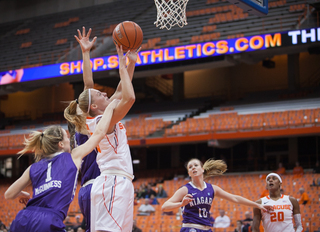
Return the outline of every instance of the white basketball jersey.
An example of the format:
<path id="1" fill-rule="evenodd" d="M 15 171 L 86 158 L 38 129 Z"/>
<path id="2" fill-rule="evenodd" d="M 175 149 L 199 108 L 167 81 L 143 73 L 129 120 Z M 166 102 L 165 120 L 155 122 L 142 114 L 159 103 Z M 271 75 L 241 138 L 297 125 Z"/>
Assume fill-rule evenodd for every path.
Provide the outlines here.
<path id="1" fill-rule="evenodd" d="M 101 173 L 106 170 L 121 170 L 133 175 L 133 169 L 131 155 L 128 143 L 126 134 L 126 130 L 122 123 L 116 123 L 114 131 L 103 138 L 99 144 L 97 157 L 97 162 L 100 169 Z M 92 118 L 87 117 L 86 123 L 87 127 L 91 135 L 94 132 L 97 124 L 103 115 L 99 115 L 98 117 Z"/>
<path id="2" fill-rule="evenodd" d="M 274 210 L 274 211 L 269 212 L 271 213 L 261 211 L 262 215 L 262 221 L 264 229 L 265 232 L 294 232 L 295 230 L 293 224 L 293 206 L 290 200 L 288 195 L 283 195 L 276 201 L 272 200 L 269 196 L 261 198 L 262 202 L 262 205 L 269 205 L 273 206 Z"/>

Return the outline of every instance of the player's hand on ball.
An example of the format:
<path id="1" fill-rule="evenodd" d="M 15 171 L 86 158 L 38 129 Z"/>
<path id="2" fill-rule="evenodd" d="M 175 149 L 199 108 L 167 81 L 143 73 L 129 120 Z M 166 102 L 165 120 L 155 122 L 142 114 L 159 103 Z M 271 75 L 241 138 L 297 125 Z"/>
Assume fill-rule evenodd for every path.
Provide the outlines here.
<path id="1" fill-rule="evenodd" d="M 137 50 L 133 51 L 129 50 L 127 53 L 127 57 L 128 57 L 130 61 L 135 62 L 137 61 L 137 57 L 139 52 L 140 52 L 141 48 L 140 46 Z"/>
<path id="2" fill-rule="evenodd" d="M 184 206 L 188 204 L 193 200 L 193 196 L 190 194 L 186 194 L 188 195 L 185 195 L 182 201 L 182 206 Z"/>
<path id="3" fill-rule="evenodd" d="M 123 54 L 123 51 L 122 46 L 120 46 L 116 45 L 117 50 L 118 54 L 119 62 L 119 69 L 121 68 L 125 68 L 126 66 L 126 58 L 127 56 Z"/>

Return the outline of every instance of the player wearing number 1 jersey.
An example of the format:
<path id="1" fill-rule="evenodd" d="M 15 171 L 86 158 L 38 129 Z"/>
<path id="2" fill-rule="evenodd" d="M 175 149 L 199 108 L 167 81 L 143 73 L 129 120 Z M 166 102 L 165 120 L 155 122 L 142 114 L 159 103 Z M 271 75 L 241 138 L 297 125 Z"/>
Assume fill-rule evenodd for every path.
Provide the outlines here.
<path id="1" fill-rule="evenodd" d="M 66 217 L 69 206 L 74 197 L 77 180 L 77 175 L 83 158 L 94 149 L 105 135 L 111 119 L 113 111 L 118 101 L 113 101 L 106 109 L 94 134 L 82 145 L 74 149 L 70 152 L 70 141 L 65 130 L 59 126 L 51 126 L 42 132 L 36 131 L 30 134 L 29 138 L 25 140 L 25 148 L 19 153 L 23 154 L 29 151 L 35 152 L 36 162 L 27 168 L 23 175 L 10 186 L 5 193 L 5 198 L 10 199 L 20 197 L 20 202 L 26 204 L 26 208 L 18 213 L 11 226 L 10 231 L 15 232 L 52 232 L 65 231 L 63 221 Z M 31 184 L 33 188 L 33 197 L 29 200 L 30 194 L 21 190 Z"/>
<path id="2" fill-rule="evenodd" d="M 303 229 L 301 223 L 301 218 L 299 205 L 296 199 L 287 195 L 282 195 L 280 192 L 282 181 L 281 177 L 275 173 L 271 173 L 266 176 L 267 188 L 269 191 L 269 195 L 258 200 L 257 203 L 261 203 L 263 205 L 269 205 L 273 207 L 273 211 L 269 213 L 263 212 L 257 209 L 254 209 L 253 228 L 253 232 L 259 232 L 260 221 L 262 221 L 263 226 L 265 232 L 301 232 Z M 293 219 L 294 217 L 295 225 L 296 229 L 294 229 Z"/>
<path id="3" fill-rule="evenodd" d="M 210 159 L 203 164 L 199 159 L 191 159 L 187 164 L 188 173 L 191 178 L 191 181 L 177 190 L 173 196 L 162 205 L 162 211 L 170 211 L 177 208 L 182 207 L 183 224 L 180 232 L 211 232 L 210 214 L 210 210 L 214 197 L 219 197 L 232 202 L 241 204 L 252 207 L 256 207 L 264 211 L 268 210 L 272 207 L 258 204 L 240 196 L 231 194 L 223 190 L 219 187 L 203 181 L 207 177 L 217 175 L 222 175 L 227 169 L 227 165 L 221 160 L 214 160 Z"/>

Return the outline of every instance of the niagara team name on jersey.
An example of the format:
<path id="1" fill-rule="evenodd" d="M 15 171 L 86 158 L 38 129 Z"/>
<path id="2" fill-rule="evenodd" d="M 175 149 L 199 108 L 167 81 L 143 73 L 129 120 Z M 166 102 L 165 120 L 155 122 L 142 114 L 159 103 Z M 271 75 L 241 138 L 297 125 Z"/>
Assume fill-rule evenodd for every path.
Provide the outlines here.
<path id="1" fill-rule="evenodd" d="M 262 221 L 265 232 L 294 232 L 293 223 L 292 224 L 293 216 L 293 206 L 290 200 L 288 195 L 283 195 L 276 201 L 272 200 L 269 196 L 261 198 L 262 204 L 263 205 L 269 205 L 273 206 L 274 211 L 270 212 L 271 213 L 266 212 L 262 212 Z"/>
<path id="2" fill-rule="evenodd" d="M 190 182 L 185 185 L 186 186 L 188 190 L 188 194 L 190 194 L 193 196 L 193 200 L 188 204 L 186 206 L 182 207 L 183 219 L 182 223 L 191 223 L 212 226 L 212 223 L 210 223 L 210 212 L 211 206 L 214 196 L 214 191 L 212 185 L 208 183 L 204 182 L 205 187 L 202 191 L 197 188 Z"/>
<path id="3" fill-rule="evenodd" d="M 115 128 L 113 132 L 107 135 L 102 139 L 97 148 L 98 152 L 97 157 L 97 162 L 101 172 L 108 170 L 121 170 L 133 176 L 133 171 L 132 160 L 130 150 L 128 143 L 126 134 L 126 130 L 124 126 L 121 122 L 115 123 Z M 102 116 L 102 114 L 94 118 L 87 117 L 86 123 L 87 127 L 91 135 L 94 132 L 96 127 Z"/>

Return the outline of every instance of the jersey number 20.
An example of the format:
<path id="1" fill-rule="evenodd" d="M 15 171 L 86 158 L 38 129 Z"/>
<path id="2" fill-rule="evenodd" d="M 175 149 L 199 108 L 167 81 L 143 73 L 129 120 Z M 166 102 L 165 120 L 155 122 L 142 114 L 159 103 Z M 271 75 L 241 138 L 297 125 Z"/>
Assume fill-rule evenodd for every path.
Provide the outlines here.
<path id="1" fill-rule="evenodd" d="M 284 212 L 279 212 L 275 213 L 277 212 L 274 212 L 270 213 L 271 218 L 270 216 L 271 222 L 281 221 L 284 221 Z"/>

